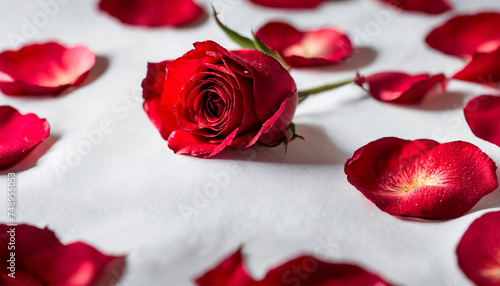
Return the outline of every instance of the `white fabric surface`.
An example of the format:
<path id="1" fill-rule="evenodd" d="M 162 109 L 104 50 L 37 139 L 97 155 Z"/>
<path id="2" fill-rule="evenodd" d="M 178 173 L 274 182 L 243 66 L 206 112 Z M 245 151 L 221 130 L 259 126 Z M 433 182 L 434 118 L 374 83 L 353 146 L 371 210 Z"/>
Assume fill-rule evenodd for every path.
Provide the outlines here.
<path id="1" fill-rule="evenodd" d="M 243 152 L 227 151 L 216 159 L 207 160 L 175 155 L 169 149 L 142 109 L 140 84 L 146 73 L 146 63 L 179 57 L 191 48 L 193 42 L 211 39 L 230 49 L 238 48 L 217 27 L 212 18 L 201 25 L 182 29 L 144 29 L 124 25 L 97 10 L 97 1 L 66 0 L 29 41 L 57 40 L 69 44 L 84 43 L 101 57 L 85 85 L 57 98 L 29 99 L 0 96 L 0 105 L 12 105 L 23 113 L 32 112 L 48 119 L 52 136 L 22 163 L 12 169 L 18 171 L 18 221 L 52 229 L 64 243 L 82 240 L 109 254 L 128 254 L 128 267 L 120 285 L 191 285 L 193 279 L 243 245 L 251 274 L 261 278 L 269 268 L 301 253 L 312 253 L 326 260 L 356 263 L 394 283 L 402 285 L 471 285 L 458 267 L 455 254 L 456 245 L 469 224 L 483 213 L 500 209 L 500 190 L 485 197 L 465 216 L 451 221 L 426 221 L 393 217 L 379 210 L 347 182 L 342 166 L 355 150 L 369 142 L 385 136 L 395 136 L 407 139 L 428 138 L 442 141 L 464 140 L 475 144 L 500 164 L 500 148 L 474 137 L 463 118 L 462 103 L 471 96 L 493 92 L 476 85 L 452 81 L 448 93 L 438 98 L 429 98 L 414 108 L 384 104 L 367 97 L 361 89 L 352 85 L 311 97 L 298 108 L 295 119 L 298 133 L 307 139 L 292 141 L 286 154 L 283 148 L 253 148 Z M 454 0 L 455 11 L 437 16 L 398 12 L 369 0 L 332 1 L 315 10 L 296 12 L 262 8 L 240 0 L 213 0 L 217 8 L 224 9 L 221 19 L 231 27 L 247 35 L 270 19 L 284 19 L 304 29 L 329 25 L 344 29 L 360 48 L 351 60 L 328 68 L 292 71 L 298 85 L 302 89 L 353 77 L 355 68 L 366 74 L 388 70 L 452 74 L 463 66 L 463 61 L 427 48 L 423 39 L 431 29 L 456 13 L 500 8 L 498 0 Z M 38 1 L 0 1 L 0 50 L 14 48 L 7 35 L 20 34 L 26 18 L 30 22 L 42 10 Z M 70 153 L 86 141 L 85 133 L 99 128 L 102 120 L 112 125 L 112 131 L 104 134 L 78 162 Z M 7 197 L 0 194 L 0 214 L 6 214 Z M 0 174 L 0 189 L 7 185 L 6 172 Z M 377 22 L 379 13 L 390 14 L 390 19 Z M 201 2 L 209 12 L 209 0 Z M 208 198 L 202 194 L 208 188 Z M 189 216 L 183 210 L 194 211 Z"/>

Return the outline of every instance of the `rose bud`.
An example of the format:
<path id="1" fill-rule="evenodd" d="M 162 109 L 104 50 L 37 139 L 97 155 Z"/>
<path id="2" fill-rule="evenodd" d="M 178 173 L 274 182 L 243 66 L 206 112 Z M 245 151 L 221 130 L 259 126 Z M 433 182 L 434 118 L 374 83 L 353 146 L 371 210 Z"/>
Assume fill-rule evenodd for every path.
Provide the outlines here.
<path id="1" fill-rule="evenodd" d="M 232 286 L 240 286 L 261 285 L 263 286 L 272 285 L 355 285 L 380 286 L 391 285 L 376 275 L 371 273 L 356 265 L 324 262 L 311 256 L 300 256 L 270 270 L 262 280 L 255 281 L 247 272 L 245 267 L 241 250 L 238 251 L 204 274 L 196 280 L 196 285 L 203 286 L 207 285 Z M 299 270 L 302 275 L 295 275 Z"/>
<path id="2" fill-rule="evenodd" d="M 307 67 L 329 65 L 334 64 L 350 56 L 353 52 L 353 47 L 348 37 L 339 30 L 331 28 L 303 32 L 286 23 L 276 22 L 270 22 L 258 30 L 255 36 L 269 47 L 277 52 L 290 67 Z"/>
<path id="3" fill-rule="evenodd" d="M 252 2 L 263 6 L 275 8 L 286 8 L 305 9 L 309 9 L 318 7 L 321 4 L 327 0 L 249 0 Z"/>
<path id="4" fill-rule="evenodd" d="M 436 141 L 424 139 L 410 141 L 392 137 L 388 137 L 374 141 L 358 149 L 345 165 L 345 171 L 348 181 L 368 199 L 374 203 L 379 209 L 392 215 L 441 220 L 457 218 L 468 212 L 481 198 L 495 190 L 498 186 L 495 163 L 477 147 L 469 143 L 460 141 L 440 144 Z"/>
<path id="5" fill-rule="evenodd" d="M 0 233 L 8 236 L 0 240 L 0 255 L 2 259 L 0 263 L 3 273 L 0 277 L 0 285 L 77 285 L 81 286 L 92 285 L 115 285 L 121 277 L 125 264 L 125 256 L 109 256 L 82 242 L 76 242 L 64 245 L 59 241 L 53 232 L 46 228 L 42 229 L 32 226 L 23 224 L 15 226 L 0 224 Z M 15 244 L 11 244 L 11 237 L 15 237 Z"/>
<path id="6" fill-rule="evenodd" d="M 377 0 L 379 1 L 397 8 L 403 10 L 413 12 L 417 12 L 434 15 L 443 13 L 452 9 L 451 6 L 447 0 Z"/>
<path id="7" fill-rule="evenodd" d="M 175 153 L 207 158 L 211 157 L 228 147 L 243 149 L 258 143 L 272 145 L 287 141 L 293 137 L 288 133 L 298 102 L 297 88 L 294 81 L 286 69 L 275 59 L 259 51 L 249 50 L 228 51 L 211 40 L 194 44 L 195 48 L 176 60 L 148 65 L 148 73 L 143 83 L 144 108 L 151 121 Z"/>
<path id="8" fill-rule="evenodd" d="M 418 103 L 426 96 L 432 93 L 441 93 L 446 90 L 447 82 L 446 77 L 442 74 L 431 76 L 427 74 L 421 74 L 411 75 L 399 72 L 381 72 L 366 77 L 358 74 L 354 81 L 358 85 L 364 89 L 374 98 L 379 101 L 403 104 L 413 104 Z"/>
<path id="9" fill-rule="evenodd" d="M 99 5 L 99 9 L 120 20 L 122 23 L 137 26 L 155 27 L 172 26 L 176 27 L 185 25 L 193 22 L 201 18 L 204 13 L 203 9 L 192 0 L 129 0 L 125 1 L 119 0 L 100 0 Z"/>
<path id="10" fill-rule="evenodd" d="M 22 115 L 15 109 L 9 106 L 0 106 L 0 136 L 1 140 L 0 149 L 0 170 L 9 168 L 17 163 L 27 156 L 36 146 L 48 138 L 50 131 L 50 127 L 48 123 L 45 119 L 41 119 L 34 114 L 30 114 Z"/>
<path id="11" fill-rule="evenodd" d="M 72 47 L 67 47 L 55 42 L 47 42 L 49 43 L 27 45 L 16 51 L 5 51 L 0 54 L 0 90 L 7 95 L 57 95 L 69 87 L 77 85 L 84 80 L 95 63 L 95 54 L 84 46 L 79 45 Z"/>
<path id="12" fill-rule="evenodd" d="M 466 276 L 477 285 L 492 286 L 500 286 L 500 211 L 496 212 L 486 213 L 474 221 L 465 232 L 458 245 L 456 251 L 459 266 Z"/>
<path id="13" fill-rule="evenodd" d="M 464 108 L 464 112 L 465 118 L 470 128 L 475 135 L 480 138 L 496 145 L 500 147 L 500 96 L 486 95 L 482 95 L 474 98 L 468 102 Z"/>

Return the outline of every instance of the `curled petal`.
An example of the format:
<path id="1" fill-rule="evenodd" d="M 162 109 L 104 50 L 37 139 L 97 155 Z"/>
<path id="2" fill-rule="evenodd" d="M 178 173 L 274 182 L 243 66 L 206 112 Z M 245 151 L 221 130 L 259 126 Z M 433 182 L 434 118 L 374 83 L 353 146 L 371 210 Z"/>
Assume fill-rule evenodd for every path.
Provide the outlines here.
<path id="1" fill-rule="evenodd" d="M 279 285 L 364 285 L 380 286 L 391 285 L 376 275 L 371 273 L 356 265 L 324 262 L 311 256 L 301 256 L 286 262 L 270 270 L 262 280 L 257 281 L 250 277 L 245 267 L 241 250 L 239 250 L 235 253 L 227 258 L 214 268 L 195 280 L 196 284 L 200 286 L 209 285 L 232 286 L 245 286 L 254 285 L 258 286 Z"/>
<path id="2" fill-rule="evenodd" d="M 496 212 L 486 213 L 471 224 L 461 239 L 457 247 L 456 252 L 459 266 L 467 277 L 477 285 L 492 286 L 496 286 L 500 285 L 500 231 L 500 212 Z"/>
<path id="3" fill-rule="evenodd" d="M 99 9 L 120 20 L 122 23 L 137 26 L 159 27 L 168 26 L 182 26 L 195 21 L 200 18 L 203 13 L 203 9 L 192 0 L 129 0 L 125 1 L 117 0 L 101 0 L 99 3 Z"/>
<path id="4" fill-rule="evenodd" d="M 381 2 L 385 3 L 402 10 L 422 13 L 434 15 L 443 13 L 452 9 L 452 8 L 447 0 L 378 0 Z"/>
<path id="5" fill-rule="evenodd" d="M 125 265 L 125 256 L 109 256 L 102 253 L 90 246 L 81 242 L 77 242 L 66 245 L 61 244 L 53 232 L 47 229 L 41 229 L 28 225 L 20 225 L 13 227 L 2 224 L 0 228 L 1 233 L 9 235 L 13 228 L 16 241 L 16 267 L 15 271 L 16 279 L 5 275 L 0 276 L 0 282 L 4 285 L 19 285 L 17 279 L 21 278 L 23 282 L 28 282 L 33 285 L 112 285 L 119 281 Z M 10 257 L 7 246 L 8 240 L 3 238 L 0 242 L 2 257 Z M 0 263 L 4 269 L 9 266 L 7 260 Z"/>
<path id="6" fill-rule="evenodd" d="M 303 32 L 286 23 L 276 22 L 271 22 L 259 29 L 256 34 L 256 37 L 278 53 L 285 60 L 287 64 L 293 67 L 305 67 L 327 65 L 334 64 L 350 56 L 353 51 L 353 47 L 348 37 L 339 30 L 331 28 Z"/>
<path id="7" fill-rule="evenodd" d="M 453 78 L 454 79 L 479 83 L 487 86 L 494 87 L 498 87 L 500 83 L 500 65 L 498 64 L 500 61 L 500 47 L 498 49 L 492 52 L 482 53 L 484 52 L 477 52 L 472 55 L 472 58 L 468 64 L 461 70 L 454 75 Z"/>
<path id="8" fill-rule="evenodd" d="M 370 143 L 356 151 L 351 159 L 345 163 L 345 172 L 349 182 L 380 209 L 392 215 L 416 217 L 430 219 L 450 219 L 458 217 L 466 213 L 484 196 L 498 187 L 495 163 L 477 147 L 467 142 L 458 141 L 441 144 L 435 141 L 422 139 L 411 141 L 391 137 L 380 139 Z"/>
<path id="9" fill-rule="evenodd" d="M 500 13 L 494 12 L 485 12 L 483 13 L 455 16 L 440 26 L 432 30 L 426 38 L 426 43 L 431 47 L 443 53 L 454 56 L 470 59 L 475 52 L 490 52 L 496 50 L 500 45 L 500 29 L 497 28 L 500 26 Z"/>
<path id="10" fill-rule="evenodd" d="M 0 169 L 6 169 L 14 165 L 28 155 L 34 148 L 48 137 L 50 133 L 50 127 L 48 123 L 45 119 L 41 119 L 34 114 L 30 114 L 22 115 L 15 109 L 9 106 L 0 106 Z"/>
<path id="11" fill-rule="evenodd" d="M 0 90 L 7 95 L 26 95 L 49 94 L 58 94 L 68 87 L 79 84 L 86 76 L 95 63 L 95 54 L 84 46 L 67 47 L 55 42 L 49 42 L 44 44 L 36 44 L 25 46 L 16 51 L 7 51 L 0 53 Z"/>
<path id="12" fill-rule="evenodd" d="M 277 8 L 288 8 L 305 9 L 309 9 L 316 8 L 326 0 L 249 0 L 252 2 L 263 6 Z"/>
<path id="13" fill-rule="evenodd" d="M 212 140 L 208 138 L 201 136 L 192 134 L 181 129 L 179 129 L 173 132 L 172 132 L 168 139 L 168 144 L 169 148 L 177 154 L 203 158 L 210 158 L 214 156 L 219 153 L 231 144 L 239 129 L 236 129 L 228 136 L 222 141 Z"/>
<path id="14" fill-rule="evenodd" d="M 476 97 L 469 101 L 464 108 L 464 114 L 467 122 L 473 133 L 478 137 L 500 147 L 500 97 L 491 95 L 482 95 L 477 97 Z"/>
<path id="15" fill-rule="evenodd" d="M 431 76 L 424 74 L 411 75 L 398 72 L 383 72 L 364 77 L 358 75 L 354 81 L 359 85 L 364 88 L 376 99 L 380 101 L 405 104 L 411 104 L 420 102 L 427 94 L 434 92 L 441 93 L 446 89 L 447 83 L 446 77 L 442 74 Z"/>

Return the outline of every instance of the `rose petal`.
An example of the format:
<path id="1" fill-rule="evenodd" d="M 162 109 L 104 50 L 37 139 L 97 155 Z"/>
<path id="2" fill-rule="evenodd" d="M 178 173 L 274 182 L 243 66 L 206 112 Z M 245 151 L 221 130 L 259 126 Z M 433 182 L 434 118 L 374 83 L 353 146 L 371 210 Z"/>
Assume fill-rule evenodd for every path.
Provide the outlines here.
<path id="1" fill-rule="evenodd" d="M 252 2 L 263 6 L 277 8 L 299 8 L 308 9 L 315 8 L 324 2 L 326 1 L 324 0 L 249 0 Z"/>
<path id="2" fill-rule="evenodd" d="M 498 87 L 500 83 L 500 64 L 498 64 L 500 61 L 500 48 L 492 52 L 486 53 L 477 52 L 473 54 L 472 58 L 468 64 L 460 71 L 456 73 L 453 77 L 453 79 L 474 82 L 486 85 L 492 87 Z"/>
<path id="3" fill-rule="evenodd" d="M 500 29 L 497 28 L 500 26 L 500 13 L 494 12 L 485 12 L 476 14 L 455 16 L 440 26 L 432 30 L 426 38 L 426 43 L 431 47 L 443 53 L 454 56 L 463 57 L 469 59 L 476 51 L 489 52 L 494 50 L 500 46 Z"/>
<path id="4" fill-rule="evenodd" d="M 20 225 L 13 227 L 1 224 L 0 232 L 10 236 L 9 230 L 15 227 L 16 249 L 16 278 L 11 278 L 3 274 L 0 278 L 1 285 L 17 285 L 19 276 L 23 281 L 43 285 L 98 285 L 98 283 L 109 285 L 115 284 L 122 274 L 125 263 L 125 256 L 111 256 L 105 255 L 90 246 L 80 242 L 64 245 L 60 243 L 53 232 L 47 229 L 41 229 L 28 225 Z M 1 239 L 0 244 L 2 257 L 11 257 L 7 247 L 8 239 Z M 9 266 L 6 258 L 0 264 L 5 269 Z"/>
<path id="5" fill-rule="evenodd" d="M 192 134 L 180 129 L 177 130 L 172 132 L 168 139 L 168 144 L 169 148 L 175 152 L 176 154 L 193 156 L 194 157 L 209 158 L 214 156 L 231 144 L 239 129 L 236 129 L 228 136 L 223 140 L 219 142 L 210 141 L 209 138 L 204 137 L 197 135 Z"/>
<path id="6" fill-rule="evenodd" d="M 385 3 L 402 10 L 408 11 L 419 12 L 434 15 L 443 13 L 452 9 L 451 5 L 449 4 L 447 0 L 377 0 L 384 3 Z"/>
<path id="7" fill-rule="evenodd" d="M 0 73 L 5 74 L 0 76 L 0 90 L 7 95 L 57 94 L 69 87 L 79 84 L 86 76 L 95 63 L 95 54 L 86 47 L 79 45 L 72 47 L 67 47 L 55 42 L 50 42 L 43 44 L 36 44 L 25 46 L 16 51 L 7 51 L 0 53 Z"/>
<path id="8" fill-rule="evenodd" d="M 44 141 L 50 135 L 50 127 L 48 123 L 45 119 L 41 119 L 34 114 L 21 115 L 17 110 L 9 106 L 0 106 L 0 169 L 7 169 L 23 159 L 40 143 Z"/>
<path id="9" fill-rule="evenodd" d="M 125 1 L 119 0 L 101 0 L 99 3 L 99 9 L 120 20 L 122 23 L 137 26 L 159 27 L 166 26 L 182 26 L 193 22 L 200 18 L 203 13 L 203 9 L 192 0 L 129 0 Z"/>
<path id="10" fill-rule="evenodd" d="M 253 50 L 241 50 L 231 52 L 243 63 L 247 64 L 253 78 L 253 99 L 256 109 L 255 111 L 261 122 L 265 122 L 274 115 L 284 101 L 292 97 L 296 96 L 296 104 L 290 104 L 294 108 L 290 108 L 286 111 L 295 113 L 298 102 L 297 88 L 293 79 L 286 69 L 283 68 L 280 63 L 273 58 L 261 52 Z"/>
<path id="11" fill-rule="evenodd" d="M 486 213 L 471 224 L 461 239 L 457 247 L 456 252 L 459 266 L 467 277 L 477 285 L 492 286 L 500 286 L 500 212 L 496 212 Z"/>
<path id="12" fill-rule="evenodd" d="M 482 95 L 477 97 L 476 97 L 469 101 L 464 108 L 464 112 L 465 118 L 474 135 L 495 145 L 500 146 L 500 97 L 491 95 Z"/>
<path id="13" fill-rule="evenodd" d="M 458 141 L 440 144 L 432 140 L 419 140 L 411 141 L 390 137 L 380 139 L 370 143 L 356 151 L 351 159 L 345 163 L 345 172 L 349 182 L 380 209 L 392 215 L 417 217 L 431 219 L 450 219 L 458 217 L 469 211 L 482 197 L 496 189 L 498 185 L 496 173 L 496 165 L 489 157 L 478 148 L 470 143 Z"/>
<path id="14" fill-rule="evenodd" d="M 301 256 L 270 270 L 262 280 L 257 281 L 250 277 L 244 263 L 241 251 L 240 249 L 235 253 L 227 258 L 214 268 L 195 280 L 196 284 L 201 286 L 206 285 L 234 286 L 261 285 L 263 286 L 276 285 L 370 285 L 377 286 L 390 285 L 382 279 L 358 266 L 349 264 L 330 263 L 319 260 L 311 256 Z"/>
<path id="15" fill-rule="evenodd" d="M 348 57 L 352 54 L 353 50 L 352 44 L 347 36 L 338 30 L 330 28 L 326 28 L 318 30 L 303 32 L 286 23 L 278 22 L 270 22 L 257 31 L 256 37 L 262 41 L 268 46 L 280 54 L 287 64 L 293 67 L 308 67 L 334 64 Z"/>
<path id="16" fill-rule="evenodd" d="M 447 85 L 447 80 L 443 74 L 439 74 L 431 77 L 427 74 L 410 75 L 405 73 L 397 72 L 382 72 L 365 77 L 357 76 L 355 82 L 363 88 L 366 84 L 369 94 L 379 101 L 406 104 L 412 104 L 420 102 L 427 94 L 434 92 L 443 93 Z"/>

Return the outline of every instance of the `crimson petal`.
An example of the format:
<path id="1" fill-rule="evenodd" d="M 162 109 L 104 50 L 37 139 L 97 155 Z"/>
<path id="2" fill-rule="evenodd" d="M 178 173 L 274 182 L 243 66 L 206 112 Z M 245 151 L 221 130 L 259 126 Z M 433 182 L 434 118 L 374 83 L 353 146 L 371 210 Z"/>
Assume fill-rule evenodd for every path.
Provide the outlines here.
<path id="1" fill-rule="evenodd" d="M 494 12 L 485 12 L 483 13 L 455 16 L 440 26 L 432 30 L 426 38 L 426 43 L 431 47 L 443 53 L 454 56 L 466 58 L 470 58 L 476 51 L 485 52 L 489 52 L 494 50 L 500 46 L 500 29 L 497 28 L 500 26 L 500 13 Z"/>
<path id="2" fill-rule="evenodd" d="M 66 245 L 61 244 L 53 232 L 46 228 L 41 229 L 28 225 L 9 226 L 1 223 L 0 233 L 10 235 L 9 231 L 15 228 L 16 248 L 15 256 L 16 262 L 16 279 L 5 275 L 0 276 L 1 285 L 19 285 L 17 280 L 20 276 L 23 281 L 31 284 L 48 285 L 112 285 L 116 283 L 122 274 L 125 264 L 125 256 L 110 256 L 103 254 L 94 248 L 81 242 L 77 242 Z M 3 258 L 0 265 L 5 270 L 8 266 L 7 258 L 11 256 L 7 246 L 10 239 L 1 239 L 0 244 L 0 254 Z"/>
<path id="3" fill-rule="evenodd" d="M 366 285 L 380 286 L 391 285 L 376 275 L 371 273 L 356 265 L 324 262 L 311 256 L 301 256 L 286 262 L 270 270 L 262 280 L 257 281 L 250 277 L 246 269 L 241 251 L 241 249 L 227 258 L 214 268 L 195 280 L 196 284 L 201 286 L 208 285 L 233 286 L 246 286 L 255 285 L 259 286 L 284 285 Z"/>
<path id="4" fill-rule="evenodd" d="M 327 0 L 249 0 L 252 2 L 263 6 L 277 8 L 281 8 L 310 9 L 318 7 L 321 4 Z"/>
<path id="5" fill-rule="evenodd" d="M 476 97 L 469 101 L 464 108 L 464 114 L 467 122 L 473 133 L 478 137 L 494 144 L 500 147 L 500 97 L 491 95 L 483 95 Z"/>
<path id="6" fill-rule="evenodd" d="M 500 46 L 497 50 L 490 52 L 477 52 L 472 55 L 472 58 L 468 64 L 461 70 L 454 75 L 453 78 L 454 79 L 479 83 L 492 87 L 498 87 L 500 83 L 500 65 L 497 63 L 500 63 Z"/>
<path id="7" fill-rule="evenodd" d="M 9 106 L 0 106 L 0 169 L 6 169 L 14 165 L 28 155 L 34 148 L 48 137 L 50 133 L 50 127 L 48 123 L 45 119 L 41 119 L 34 114 L 30 114 L 22 115 L 15 109 Z"/>
<path id="8" fill-rule="evenodd" d="M 119 0 L 101 0 L 99 3 L 99 9 L 106 12 L 110 15 L 119 19 L 122 23 L 131 25 L 140 26 L 158 27 L 167 26 L 182 26 L 195 21 L 200 18 L 203 13 L 203 9 L 192 0 L 129 0 L 125 1 Z"/>
<path id="9" fill-rule="evenodd" d="M 466 213 L 484 196 L 498 187 L 495 163 L 477 147 L 467 142 L 458 141 L 441 144 L 435 141 L 423 139 L 410 141 L 392 137 L 380 139 L 370 143 L 356 151 L 351 159 L 345 163 L 345 172 L 349 182 L 380 209 L 392 215 L 416 217 L 430 219 L 450 219 L 458 217 Z"/>
<path id="10" fill-rule="evenodd" d="M 364 88 L 366 87 L 370 95 L 379 101 L 406 104 L 412 104 L 420 102 L 427 94 L 435 92 L 441 93 L 446 89 L 447 83 L 446 77 L 442 74 L 431 76 L 424 74 L 411 75 L 399 72 L 383 72 L 364 77 L 358 75 L 355 81 L 358 85 Z"/>
<path id="11" fill-rule="evenodd" d="M 456 252 L 459 266 L 467 277 L 477 285 L 492 286 L 500 286 L 500 211 L 485 214 L 473 222 L 469 227 L 461 239 L 457 247 Z"/>
<path id="12" fill-rule="evenodd" d="M 7 95 L 21 95 L 58 94 L 68 87 L 79 84 L 86 76 L 95 63 L 95 54 L 84 46 L 79 45 L 72 47 L 67 47 L 55 42 L 47 42 L 49 43 L 28 45 L 16 51 L 5 51 L 0 54 L 0 90 Z"/>
<path id="13" fill-rule="evenodd" d="M 393 6 L 402 10 L 408 11 L 419 12 L 432 15 L 439 14 L 449 11 L 452 7 L 447 0 L 377 0 L 379 1 Z"/>
<path id="14" fill-rule="evenodd" d="M 256 37 L 268 46 L 280 54 L 287 64 L 293 67 L 306 67 L 328 65 L 334 64 L 350 56 L 353 52 L 353 47 L 349 38 L 343 33 L 337 29 L 329 28 L 303 32 L 286 23 L 278 22 L 270 22 L 259 29 L 256 34 Z"/>

